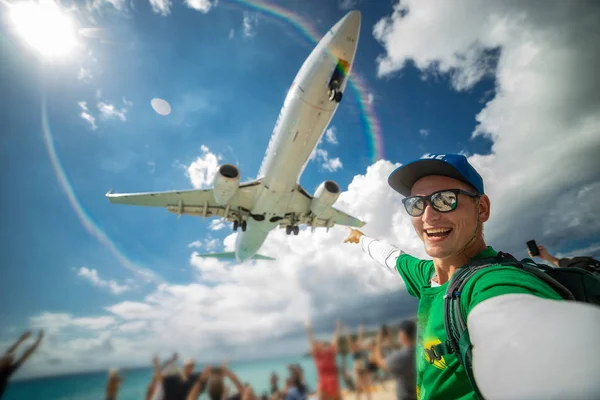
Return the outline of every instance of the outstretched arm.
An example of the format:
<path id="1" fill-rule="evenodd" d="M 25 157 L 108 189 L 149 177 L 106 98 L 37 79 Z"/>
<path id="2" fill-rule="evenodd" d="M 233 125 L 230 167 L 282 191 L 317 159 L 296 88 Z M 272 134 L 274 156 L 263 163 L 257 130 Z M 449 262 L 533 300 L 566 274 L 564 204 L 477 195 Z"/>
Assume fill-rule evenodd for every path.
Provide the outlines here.
<path id="1" fill-rule="evenodd" d="M 169 368 L 178 358 L 178 353 L 174 353 L 171 358 L 165 361 L 160 367 L 161 371 L 161 375 L 165 373 L 167 368 Z"/>
<path id="2" fill-rule="evenodd" d="M 196 382 L 190 391 L 188 395 L 186 400 L 197 400 L 200 395 L 203 391 L 206 385 L 206 383 L 212 371 L 211 367 L 207 366 L 199 376 Z"/>
<path id="3" fill-rule="evenodd" d="M 44 333 L 42 329 L 39 333 L 38 338 L 35 343 L 26 350 L 19 360 L 15 363 L 16 368 L 20 367 L 35 351 L 38 347 L 42 340 L 44 336 Z"/>
<path id="4" fill-rule="evenodd" d="M 231 380 L 240 396 L 244 394 L 244 389 L 245 389 L 243 385 L 237 376 L 234 372 L 224 367 L 223 372 L 225 377 L 229 378 L 229 380 Z"/>
<path id="5" fill-rule="evenodd" d="M 381 331 L 377 335 L 376 343 L 375 347 L 373 351 L 373 357 L 372 359 L 378 366 L 380 368 L 387 372 L 388 371 L 388 367 L 386 362 L 382 355 L 381 348 L 382 350 L 382 344 L 383 340 Z"/>
<path id="6" fill-rule="evenodd" d="M 155 356 L 153 360 L 154 375 L 153 378 L 156 382 L 162 382 L 163 376 L 161 367 L 158 356 Z"/>
<path id="7" fill-rule="evenodd" d="M 551 255 L 543 245 L 538 245 L 538 249 L 539 253 L 538 257 L 548 262 L 549 262 L 557 267 L 560 267 L 560 260 L 557 258 Z M 529 255 L 532 259 L 534 257 L 531 252 L 532 251 L 528 250 Z"/>
<path id="8" fill-rule="evenodd" d="M 573 398 L 574 392 L 579 399 L 596 398 L 600 390 L 600 381 L 597 374 L 600 369 L 600 348 L 597 344 L 600 327 L 600 307 L 585 303 L 570 301 L 549 300 L 528 294 L 507 294 L 493 297 L 476 305 L 466 318 L 473 349 L 473 373 L 479 389 L 485 399 L 526 398 L 560 399 Z M 564 368 L 540 368 L 540 366 L 556 365 L 556 360 L 570 368 L 566 377 Z"/>
<path id="9" fill-rule="evenodd" d="M 389 272 L 399 277 L 400 275 L 397 270 L 396 265 L 397 258 L 404 252 L 393 246 L 369 237 L 368 237 L 361 232 L 355 229 L 350 229 L 349 236 L 344 241 L 344 243 L 360 243 L 362 250 L 381 265 Z"/>
<path id="10" fill-rule="evenodd" d="M 6 350 L 5 355 L 7 355 L 14 352 L 20 344 L 26 340 L 30 337 L 31 333 L 29 330 L 21 335 L 17 341 L 16 341 Z"/>

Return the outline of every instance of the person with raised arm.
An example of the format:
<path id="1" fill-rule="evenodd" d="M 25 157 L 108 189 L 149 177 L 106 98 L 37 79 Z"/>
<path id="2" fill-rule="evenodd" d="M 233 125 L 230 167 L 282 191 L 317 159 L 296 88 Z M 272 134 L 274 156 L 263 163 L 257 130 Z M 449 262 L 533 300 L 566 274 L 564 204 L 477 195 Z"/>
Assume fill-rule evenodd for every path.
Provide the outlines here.
<path id="1" fill-rule="evenodd" d="M 314 360 L 317 371 L 318 379 L 318 396 L 319 400 L 341 400 L 341 393 L 339 383 L 338 369 L 336 362 L 337 351 L 339 335 L 341 327 L 341 322 L 337 320 L 335 331 L 331 342 L 323 341 L 318 341 L 314 339 L 311 329 L 310 321 L 306 321 L 305 328 L 309 342 L 310 352 Z"/>
<path id="2" fill-rule="evenodd" d="M 28 348 L 24 352 L 19 359 L 15 362 L 15 354 L 18 347 L 31 336 L 30 330 L 22 334 L 17 341 L 16 341 L 8 348 L 0 359 L 0 398 L 2 397 L 11 377 L 37 349 L 41 342 L 44 336 L 44 331 L 40 330 L 37 340 Z"/>

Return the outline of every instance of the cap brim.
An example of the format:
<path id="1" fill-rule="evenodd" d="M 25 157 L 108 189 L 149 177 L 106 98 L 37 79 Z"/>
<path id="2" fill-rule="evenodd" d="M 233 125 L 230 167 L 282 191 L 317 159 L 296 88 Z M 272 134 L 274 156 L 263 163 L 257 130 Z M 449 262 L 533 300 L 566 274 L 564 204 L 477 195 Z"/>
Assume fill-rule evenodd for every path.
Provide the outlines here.
<path id="1" fill-rule="evenodd" d="M 443 161 L 434 159 L 421 159 L 401 166 L 392 172 L 388 178 L 388 183 L 390 187 L 404 196 L 410 196 L 412 187 L 418 180 L 426 176 L 437 175 L 449 177 L 460 181 L 472 186 L 472 184 L 455 168 L 451 165 Z"/>

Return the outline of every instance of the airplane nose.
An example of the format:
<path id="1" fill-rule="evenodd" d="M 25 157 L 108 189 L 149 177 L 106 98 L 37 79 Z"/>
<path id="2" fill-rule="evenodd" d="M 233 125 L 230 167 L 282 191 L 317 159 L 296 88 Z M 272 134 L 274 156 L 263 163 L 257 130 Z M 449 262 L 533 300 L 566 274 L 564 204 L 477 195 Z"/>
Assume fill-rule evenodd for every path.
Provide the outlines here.
<path id="1" fill-rule="evenodd" d="M 331 30 L 332 37 L 328 45 L 332 53 L 338 57 L 350 62 L 353 60 L 356 49 L 361 23 L 361 13 L 358 11 L 351 11 L 344 16 Z"/>
<path id="2" fill-rule="evenodd" d="M 349 27 L 354 27 L 357 31 L 360 26 L 361 20 L 361 15 L 360 11 L 355 10 L 350 12 L 345 16 L 343 20 L 343 24 Z"/>

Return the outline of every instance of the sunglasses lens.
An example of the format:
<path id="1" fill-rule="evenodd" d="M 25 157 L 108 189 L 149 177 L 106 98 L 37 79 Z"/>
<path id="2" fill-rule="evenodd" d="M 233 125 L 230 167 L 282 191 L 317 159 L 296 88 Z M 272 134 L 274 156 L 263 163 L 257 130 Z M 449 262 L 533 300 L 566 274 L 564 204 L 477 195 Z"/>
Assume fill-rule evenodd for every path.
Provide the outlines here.
<path id="1" fill-rule="evenodd" d="M 412 216 L 418 216 L 422 214 L 424 210 L 425 206 L 424 202 L 421 198 L 417 197 L 413 197 L 411 198 L 407 198 L 404 203 L 407 213 Z"/>
<path id="2" fill-rule="evenodd" d="M 447 191 L 441 192 L 434 194 L 431 198 L 432 204 L 435 209 L 440 212 L 448 212 L 456 209 L 457 205 L 457 198 L 455 193 Z"/>

